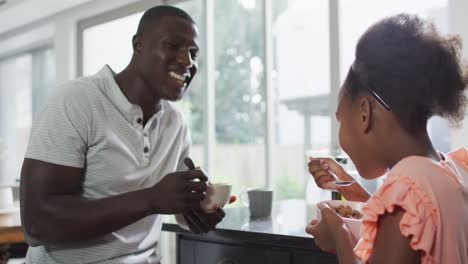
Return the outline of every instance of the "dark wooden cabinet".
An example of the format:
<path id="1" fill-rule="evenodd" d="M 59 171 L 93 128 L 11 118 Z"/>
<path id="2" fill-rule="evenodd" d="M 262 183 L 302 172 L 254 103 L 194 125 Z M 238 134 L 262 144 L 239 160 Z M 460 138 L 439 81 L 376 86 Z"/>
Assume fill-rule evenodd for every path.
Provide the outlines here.
<path id="1" fill-rule="evenodd" d="M 338 263 L 336 256 L 322 251 L 316 246 L 314 240 L 310 235 L 305 233 L 305 227 L 308 222 L 305 203 L 300 201 L 288 201 L 275 209 L 270 217 L 258 219 L 251 218 L 247 208 L 225 208 L 226 216 L 216 229 L 204 235 L 196 235 L 181 228 L 174 222 L 167 222 L 163 224 L 163 230 L 176 233 L 177 239 L 177 264 L 312 264 L 316 263 L 331 264 Z"/>
<path id="2" fill-rule="evenodd" d="M 290 253 L 285 250 L 275 250 L 259 247 L 250 247 L 231 245 L 219 244 L 186 239 L 182 238 L 179 243 L 179 248 L 178 252 L 179 256 L 179 263 L 188 264 L 247 264 L 254 263 L 277 264 L 290 264 Z"/>
<path id="3" fill-rule="evenodd" d="M 296 238 L 290 238 L 284 237 L 276 239 L 270 235 L 265 239 L 258 239 L 265 234 L 232 233 L 231 235 L 226 231 L 215 234 L 200 236 L 184 232 L 182 233 L 177 233 L 177 264 L 311 264 L 315 263 L 326 264 L 334 264 L 338 263 L 337 258 L 333 255 L 321 251 L 312 244 L 305 244 Z"/>

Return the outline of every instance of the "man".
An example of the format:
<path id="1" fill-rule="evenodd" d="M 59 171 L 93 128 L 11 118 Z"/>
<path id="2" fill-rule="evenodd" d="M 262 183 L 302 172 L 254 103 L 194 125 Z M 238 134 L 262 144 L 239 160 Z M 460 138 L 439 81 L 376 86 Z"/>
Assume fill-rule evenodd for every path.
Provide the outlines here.
<path id="1" fill-rule="evenodd" d="M 182 10 L 168 6 L 156 6 L 144 13 L 133 41 L 133 56 L 128 66 L 116 75 L 107 65 L 95 75 L 66 83 L 50 101 L 33 125 L 29 144 L 21 174 L 21 215 L 27 241 L 30 245 L 25 263 L 159 263 L 160 257 L 156 251 L 162 224 L 161 214 L 182 214 L 193 232 L 204 233 L 214 228 L 225 215 L 221 209 L 209 214 L 201 211 L 199 205 L 205 194 L 207 177 L 201 170 L 187 170 L 182 161 L 188 156 L 190 139 L 187 125 L 180 111 L 170 102 L 181 99 L 197 70 L 196 62 L 198 53 L 197 28 L 191 17 Z"/>

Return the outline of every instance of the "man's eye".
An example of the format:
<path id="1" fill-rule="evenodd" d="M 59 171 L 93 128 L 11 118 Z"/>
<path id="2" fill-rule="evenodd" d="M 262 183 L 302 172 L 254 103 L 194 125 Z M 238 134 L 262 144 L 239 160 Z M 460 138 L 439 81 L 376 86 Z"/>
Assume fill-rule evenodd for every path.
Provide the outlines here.
<path id="1" fill-rule="evenodd" d="M 192 60 L 196 60 L 198 57 L 198 52 L 192 51 L 194 52 L 190 52 Z"/>
<path id="2" fill-rule="evenodd" d="M 179 45 L 177 43 L 173 42 L 166 42 L 166 46 L 172 49 L 178 49 L 179 47 Z"/>

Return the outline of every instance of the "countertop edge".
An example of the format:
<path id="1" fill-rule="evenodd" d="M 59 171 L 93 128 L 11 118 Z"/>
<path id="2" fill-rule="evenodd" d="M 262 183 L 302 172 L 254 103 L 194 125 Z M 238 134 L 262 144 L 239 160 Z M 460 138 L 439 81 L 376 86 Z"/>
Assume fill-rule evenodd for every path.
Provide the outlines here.
<path id="1" fill-rule="evenodd" d="M 167 232 L 171 232 L 188 237 L 193 240 L 197 240 L 220 243 L 236 243 L 240 242 L 250 244 L 258 244 L 284 247 L 297 249 L 301 249 L 309 251 L 319 251 L 326 254 L 316 246 L 313 237 L 308 238 L 306 237 L 257 232 L 244 230 L 235 230 L 219 228 L 202 235 L 192 233 L 182 228 L 174 223 L 163 223 L 162 230 Z"/>

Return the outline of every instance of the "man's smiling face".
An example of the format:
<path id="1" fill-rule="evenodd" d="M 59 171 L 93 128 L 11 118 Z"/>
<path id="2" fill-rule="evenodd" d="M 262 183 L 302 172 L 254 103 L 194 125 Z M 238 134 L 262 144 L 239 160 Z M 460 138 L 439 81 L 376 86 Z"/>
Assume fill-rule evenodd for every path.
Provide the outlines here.
<path id="1" fill-rule="evenodd" d="M 188 85 L 196 73 L 197 69 L 197 57 L 199 49 L 197 38 L 198 32 L 196 25 L 186 19 L 173 16 L 166 16 L 152 22 L 145 31 L 136 36 L 134 43 L 134 47 L 137 58 L 137 66 L 145 85 L 156 98 L 172 101 L 181 99 Z"/>

